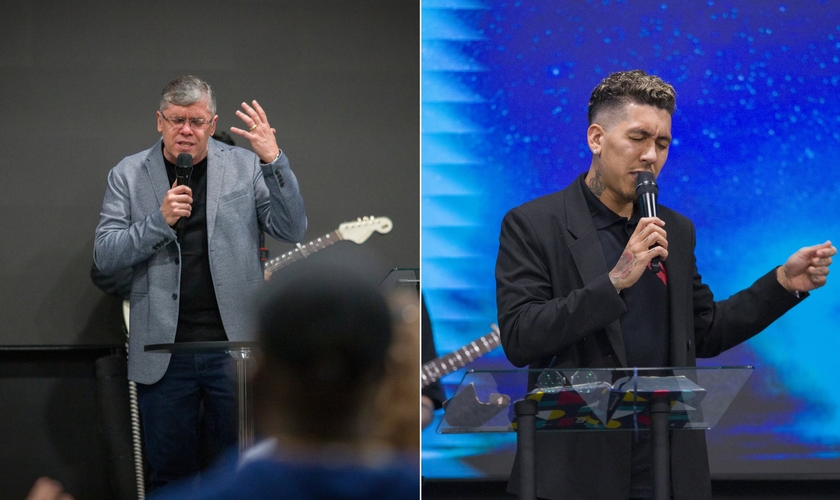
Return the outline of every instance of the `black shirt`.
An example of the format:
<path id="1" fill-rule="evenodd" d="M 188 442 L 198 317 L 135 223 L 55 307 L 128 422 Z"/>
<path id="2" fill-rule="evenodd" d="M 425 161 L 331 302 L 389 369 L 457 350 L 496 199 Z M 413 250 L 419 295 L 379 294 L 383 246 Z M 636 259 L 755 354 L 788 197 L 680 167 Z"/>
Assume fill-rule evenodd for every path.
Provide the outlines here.
<path id="1" fill-rule="evenodd" d="M 661 270 L 659 274 L 654 274 L 649 266 L 636 283 L 627 289 L 622 290 L 621 295 L 629 311 L 620 318 L 628 367 L 648 367 L 669 366 L 670 355 L 669 334 L 669 302 L 667 290 L 667 273 L 665 263 L 661 263 Z M 582 176 L 580 180 L 602 247 L 608 269 L 612 269 L 620 258 L 641 217 L 638 205 L 634 205 L 632 218 L 628 219 L 613 212 L 600 201 L 589 189 Z"/>
<path id="2" fill-rule="evenodd" d="M 220 314 L 210 269 L 207 234 L 206 203 L 206 183 L 207 157 L 194 165 L 189 185 L 192 191 L 193 202 L 191 214 L 186 220 L 180 243 L 181 273 L 179 315 L 175 342 L 199 341 L 222 341 L 227 340 Z M 175 165 L 163 157 L 169 179 L 171 185 L 176 179 Z"/>
<path id="3" fill-rule="evenodd" d="M 660 272 L 656 275 L 649 267 L 634 285 L 621 291 L 621 295 L 628 309 L 620 320 L 628 367 L 649 367 L 670 366 L 669 324 L 670 320 L 667 286 L 667 272 L 663 261 Z M 585 174 L 579 178 L 600 240 L 608 269 L 612 269 L 618 261 L 637 226 L 642 215 L 638 204 L 634 204 L 632 217 L 628 219 L 613 212 L 600 201 L 585 184 Z M 631 486 L 630 499 L 651 497 L 651 445 L 649 432 L 640 432 L 631 443 Z"/>

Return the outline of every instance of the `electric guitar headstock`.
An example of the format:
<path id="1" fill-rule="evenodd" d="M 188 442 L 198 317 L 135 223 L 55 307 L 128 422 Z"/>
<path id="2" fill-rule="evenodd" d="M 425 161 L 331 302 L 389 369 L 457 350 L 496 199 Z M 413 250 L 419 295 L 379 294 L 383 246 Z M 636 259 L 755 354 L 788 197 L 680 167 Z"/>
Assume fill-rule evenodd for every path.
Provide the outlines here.
<path id="1" fill-rule="evenodd" d="M 383 234 L 390 232 L 393 227 L 392 221 L 387 217 L 379 217 L 367 216 L 351 222 L 342 223 L 336 231 L 342 240 L 348 240 L 358 244 L 362 243 L 370 237 L 374 231 Z"/>

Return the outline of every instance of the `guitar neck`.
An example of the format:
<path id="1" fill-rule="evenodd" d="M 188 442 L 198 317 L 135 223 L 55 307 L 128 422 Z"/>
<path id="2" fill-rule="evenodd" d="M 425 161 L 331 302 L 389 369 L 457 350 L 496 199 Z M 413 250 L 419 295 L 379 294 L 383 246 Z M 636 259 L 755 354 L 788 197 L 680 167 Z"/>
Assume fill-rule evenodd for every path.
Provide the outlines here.
<path id="1" fill-rule="evenodd" d="M 438 380 L 442 377 L 463 367 L 474 360 L 491 351 L 500 345 L 499 334 L 492 332 L 483 336 L 453 352 L 435 359 L 423 365 L 421 373 L 421 387 L 425 387 Z"/>
<path id="2" fill-rule="evenodd" d="M 324 236 L 319 238 L 304 245 L 300 245 L 295 249 L 268 261 L 264 269 L 269 273 L 273 273 L 282 268 L 296 261 L 307 257 L 311 254 L 342 240 L 337 230 L 329 233 Z"/>

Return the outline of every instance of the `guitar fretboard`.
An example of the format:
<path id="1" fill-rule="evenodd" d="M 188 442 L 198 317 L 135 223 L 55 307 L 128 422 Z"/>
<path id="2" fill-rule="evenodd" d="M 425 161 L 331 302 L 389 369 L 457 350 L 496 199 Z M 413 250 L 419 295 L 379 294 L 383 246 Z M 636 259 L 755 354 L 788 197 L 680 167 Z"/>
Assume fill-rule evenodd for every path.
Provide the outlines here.
<path id="1" fill-rule="evenodd" d="M 304 258 L 311 254 L 329 246 L 341 240 L 337 230 L 331 232 L 326 235 L 304 245 L 299 246 L 293 250 L 283 254 L 269 261 L 265 265 L 265 271 L 272 273 L 296 261 Z"/>
<path id="2" fill-rule="evenodd" d="M 423 365 L 421 373 L 421 387 L 425 387 L 438 380 L 443 376 L 464 367 L 467 364 L 481 356 L 491 351 L 500 345 L 500 340 L 499 335 L 495 332 L 491 332 L 479 338 L 467 345 L 451 353 L 435 359 Z"/>

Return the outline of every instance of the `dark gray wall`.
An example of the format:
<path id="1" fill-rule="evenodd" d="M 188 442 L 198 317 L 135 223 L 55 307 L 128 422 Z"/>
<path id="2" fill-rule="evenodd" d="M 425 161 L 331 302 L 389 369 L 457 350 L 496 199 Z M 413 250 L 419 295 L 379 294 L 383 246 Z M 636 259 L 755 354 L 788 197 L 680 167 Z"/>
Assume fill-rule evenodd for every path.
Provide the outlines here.
<path id="1" fill-rule="evenodd" d="M 131 452 L 118 459 L 104 433 L 98 430 L 103 427 L 101 416 L 105 411 L 113 422 L 123 422 L 129 418 L 127 395 L 123 404 L 107 408 L 100 404 L 95 366 L 96 359 L 109 354 L 108 349 L 46 349 L 19 351 L 0 350 L 0 442 L 0 499 L 23 499 L 38 477 L 47 476 L 59 480 L 76 499 L 131 500 L 131 496 L 118 496 L 112 484 L 133 486 Z M 130 429 L 115 444 L 130 447 Z M 120 474 L 115 471 L 127 468 L 128 472 Z"/>
<path id="2" fill-rule="evenodd" d="M 419 267 L 419 2 L 395 0 L 300 0 L 65 2 L 49 1 L 3 1 L 0 5 L 0 236 L 0 345 L 121 344 L 117 303 L 92 285 L 89 278 L 93 235 L 109 169 L 125 156 L 150 147 L 158 138 L 154 120 L 161 88 L 174 77 L 191 72 L 209 81 L 218 94 L 219 131 L 242 123 L 234 114 L 241 101 L 260 101 L 301 184 L 310 224 L 306 242 L 333 230 L 341 223 L 364 215 L 389 216 L 395 229 L 388 235 L 375 234 L 363 245 L 379 254 L 381 267 L 369 271 L 384 278 L 391 267 Z M 270 240 L 273 257 L 292 247 Z M 323 252 L 340 252 L 345 241 Z M 235 136 L 238 145 L 248 147 L 247 141 Z"/>
<path id="3" fill-rule="evenodd" d="M 368 271 L 383 278 L 392 267 L 418 267 L 419 259 L 419 0 L 304 0 L 76 2 L 3 0 L 0 4 L 0 322 L 0 470 L 0 498 L 23 498 L 36 477 L 47 474 L 61 481 L 76 498 L 114 499 L 108 484 L 117 478 L 96 414 L 103 409 L 93 363 L 106 353 L 119 351 L 124 341 L 118 300 L 104 294 L 89 281 L 92 244 L 108 170 L 125 156 L 148 148 L 159 139 L 154 120 L 161 88 L 176 76 L 193 72 L 210 82 L 217 92 L 220 131 L 239 124 L 234 114 L 242 101 L 260 101 L 301 183 L 310 224 L 306 242 L 331 231 L 341 223 L 365 215 L 390 216 L 395 228 L 389 235 L 374 234 L 362 247 L 377 252 L 381 262 Z M 317 255 L 338 254 L 356 246 L 344 241 Z M 292 246 L 269 241 L 273 257 Z M 237 145 L 248 147 L 247 142 L 237 137 Z"/>

